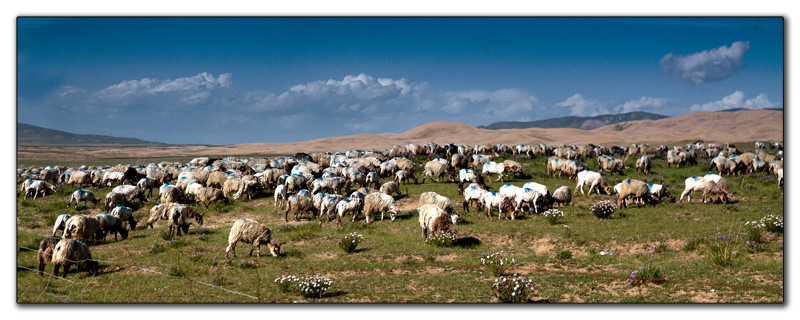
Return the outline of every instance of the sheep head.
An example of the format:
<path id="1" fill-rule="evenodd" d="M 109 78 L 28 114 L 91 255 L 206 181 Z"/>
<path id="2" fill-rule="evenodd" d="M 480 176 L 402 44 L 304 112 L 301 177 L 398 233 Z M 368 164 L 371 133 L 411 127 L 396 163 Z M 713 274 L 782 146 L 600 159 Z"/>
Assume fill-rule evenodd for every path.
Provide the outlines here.
<path id="1" fill-rule="evenodd" d="M 267 245 L 272 255 L 277 257 L 278 256 L 281 254 L 280 250 L 282 245 L 286 242 L 280 243 L 275 244 L 277 243 L 268 242 Z"/>

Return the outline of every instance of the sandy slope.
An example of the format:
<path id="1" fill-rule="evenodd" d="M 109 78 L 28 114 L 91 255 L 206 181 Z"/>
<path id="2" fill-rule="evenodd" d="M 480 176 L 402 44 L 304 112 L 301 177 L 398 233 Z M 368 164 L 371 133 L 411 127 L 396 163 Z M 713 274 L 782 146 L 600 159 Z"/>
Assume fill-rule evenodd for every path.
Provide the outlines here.
<path id="1" fill-rule="evenodd" d="M 426 144 L 431 141 L 441 144 L 450 142 L 467 145 L 496 143 L 511 144 L 531 144 L 543 142 L 553 145 L 587 143 L 609 145 L 626 145 L 644 142 L 655 145 L 686 140 L 702 140 L 722 143 L 740 141 L 783 141 L 784 111 L 750 110 L 733 112 L 699 112 L 658 120 L 640 120 L 611 125 L 587 131 L 576 129 L 544 129 L 540 128 L 495 130 L 479 129 L 466 124 L 443 121 L 437 121 L 413 128 L 403 133 L 366 134 L 326 138 L 294 143 L 258 143 L 218 146 L 131 147 L 123 148 L 87 148 L 84 152 L 94 157 L 154 157 L 208 155 L 292 154 L 296 152 L 311 152 L 342 151 L 354 149 L 387 149 L 395 145 L 404 146 L 409 143 Z M 38 155 L 18 149 L 20 160 L 30 156 L 45 157 L 43 153 L 58 152 L 57 148 L 45 148 L 48 150 L 37 150 Z"/>

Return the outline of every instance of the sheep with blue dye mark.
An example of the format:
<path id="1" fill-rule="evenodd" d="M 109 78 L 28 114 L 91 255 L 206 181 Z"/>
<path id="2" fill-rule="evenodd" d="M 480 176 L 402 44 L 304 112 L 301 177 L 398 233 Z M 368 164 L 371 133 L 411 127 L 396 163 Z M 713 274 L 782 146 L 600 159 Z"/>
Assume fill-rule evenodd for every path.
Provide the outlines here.
<path id="1" fill-rule="evenodd" d="M 228 241 L 228 246 L 226 247 L 225 256 L 228 260 L 228 253 L 233 251 L 233 256 L 236 257 L 235 248 L 236 244 L 240 241 L 252 244 L 252 248 L 249 254 L 251 257 L 254 249 L 260 259 L 260 246 L 265 243 L 269 249 L 271 254 L 276 257 L 280 255 L 281 246 L 286 243 L 276 243 L 273 241 L 270 229 L 258 222 L 254 220 L 244 218 L 235 221 L 229 234 Z"/>
<path id="2" fill-rule="evenodd" d="M 620 190 L 616 197 L 616 202 L 618 207 L 627 206 L 626 200 L 631 197 L 636 202 L 650 203 L 655 205 L 650 194 L 650 190 L 646 183 L 645 183 L 640 180 L 628 178 L 622 181 L 620 186 Z"/>
<path id="3" fill-rule="evenodd" d="M 649 174 L 652 166 L 652 162 L 650 157 L 649 155 L 645 155 L 636 160 L 636 171 L 638 172 L 642 172 L 646 174 Z"/>
<path id="4" fill-rule="evenodd" d="M 353 218 L 351 222 L 354 222 L 360 211 L 363 206 L 363 200 L 360 198 L 355 198 L 351 197 L 340 200 L 336 205 L 337 217 L 337 227 L 341 226 L 341 219 L 347 214 L 352 214 Z"/>
<path id="5" fill-rule="evenodd" d="M 324 177 L 312 180 L 312 194 L 316 194 L 319 190 L 320 191 L 339 193 L 346 186 L 347 182 L 344 178 L 338 177 Z"/>
<path id="6" fill-rule="evenodd" d="M 465 199 L 462 206 L 465 211 L 469 213 L 469 206 L 475 206 L 479 210 L 483 207 L 483 203 L 482 199 L 484 194 L 488 191 L 480 185 L 476 183 L 471 183 L 468 187 L 463 190 L 463 195 Z"/>
<path id="7" fill-rule="evenodd" d="M 531 181 L 524 183 L 523 188 L 531 189 L 535 191 L 541 196 L 534 198 L 534 202 L 536 205 L 534 208 L 537 213 L 549 209 L 553 201 L 552 196 L 548 189 L 545 185 L 541 184 Z"/>
<path id="8" fill-rule="evenodd" d="M 313 217 L 313 210 L 314 208 L 313 203 L 313 199 L 311 193 L 306 189 L 304 189 L 294 195 L 289 196 L 287 200 L 287 207 L 285 211 L 285 221 L 288 222 L 288 214 L 290 211 L 294 213 L 295 220 L 299 220 L 299 214 L 309 212 L 311 217 Z"/>
<path id="9" fill-rule="evenodd" d="M 210 187 L 204 187 L 199 189 L 196 198 L 196 203 L 201 203 L 207 208 L 212 202 L 217 201 L 223 201 L 223 203 L 228 203 L 228 198 L 224 194 L 221 189 Z"/>
<path id="10" fill-rule="evenodd" d="M 88 190 L 79 189 L 73 192 L 70 198 L 67 208 L 68 208 L 74 200 L 75 204 L 75 207 L 77 210 L 78 202 L 83 201 L 84 203 L 84 208 L 86 208 L 87 202 L 92 202 L 96 207 L 100 200 L 96 199 L 93 192 Z"/>
<path id="11" fill-rule="evenodd" d="M 79 272 L 82 266 L 87 267 L 91 270 L 96 273 L 98 268 L 98 263 L 92 259 L 89 247 L 79 241 L 72 239 L 61 239 L 55 246 L 53 252 L 52 261 L 54 265 L 54 270 L 53 274 L 57 275 L 61 267 L 64 267 L 62 275 L 65 279 L 72 265 L 77 265 Z M 43 270 L 43 265 L 40 269 Z"/>
<path id="12" fill-rule="evenodd" d="M 133 211 L 130 207 L 122 206 L 118 206 L 111 210 L 110 214 L 118 218 L 122 223 L 127 223 L 131 230 L 135 230 L 137 223 L 133 216 Z"/>
<path id="13" fill-rule="evenodd" d="M 402 194 L 399 187 L 398 183 L 394 181 L 390 181 L 385 183 L 379 188 L 379 192 L 390 196 L 394 194 L 398 195 L 398 196 Z"/>
<path id="14" fill-rule="evenodd" d="M 371 171 L 367 173 L 365 181 L 365 185 L 368 186 L 374 186 L 375 188 L 379 188 L 380 184 L 380 179 L 379 174 L 373 171 Z"/>
<path id="15" fill-rule="evenodd" d="M 127 239 L 128 235 L 128 231 L 122 225 L 121 221 L 115 216 L 104 213 L 99 213 L 95 218 L 99 221 L 100 239 L 104 241 L 108 233 L 114 232 L 115 242 L 117 239 L 117 232 L 121 235 L 122 239 Z"/>
<path id="16" fill-rule="evenodd" d="M 447 175 L 451 182 L 453 181 L 453 172 L 452 168 L 449 163 L 445 160 L 441 159 L 434 159 L 425 163 L 422 181 L 424 185 L 426 178 L 430 178 L 432 181 L 437 182 L 441 179 L 442 176 Z"/>
<path id="17" fill-rule="evenodd" d="M 33 180 L 25 189 L 24 196 L 23 194 L 23 199 L 26 199 L 32 192 L 34 201 L 40 193 L 42 196 L 46 196 L 46 191 L 49 190 L 53 192 L 57 192 L 57 187 L 54 185 L 46 182 L 42 180 Z"/>
<path id="18" fill-rule="evenodd" d="M 168 222 L 168 228 L 170 237 L 173 233 L 173 229 L 176 229 L 177 236 L 181 236 L 181 230 L 188 235 L 188 229 L 192 223 L 187 220 L 193 217 L 198 224 L 202 225 L 203 221 L 202 215 L 197 214 L 191 207 L 180 205 L 172 206 L 166 210 L 166 215 Z"/>
<path id="19" fill-rule="evenodd" d="M 63 232 L 65 229 L 66 223 L 69 219 L 71 216 L 68 214 L 61 214 L 56 218 L 53 229 L 52 236 L 56 236 L 57 231 L 61 230 L 63 236 Z"/>
<path id="20" fill-rule="evenodd" d="M 611 194 L 611 188 L 605 181 L 602 176 L 597 172 L 592 171 L 588 170 L 585 170 L 578 173 L 578 180 L 576 188 L 580 190 L 582 194 L 586 194 L 584 191 L 583 187 L 588 184 L 589 186 L 589 193 L 591 193 L 592 189 L 596 190 L 599 196 L 601 187 L 607 194 Z"/>
<path id="21" fill-rule="evenodd" d="M 490 175 L 493 174 L 497 174 L 498 178 L 497 179 L 504 183 L 503 176 L 505 167 L 502 163 L 498 163 L 491 161 L 487 161 L 489 162 L 484 163 L 481 171 L 483 175 L 486 175 L 490 183 L 492 182 Z"/>
<path id="22" fill-rule="evenodd" d="M 183 193 L 179 187 L 172 185 L 168 185 L 160 190 L 160 195 L 159 197 L 160 203 L 179 203 L 184 201 L 184 197 Z"/>
<path id="23" fill-rule="evenodd" d="M 143 193 L 142 193 L 138 187 L 131 185 L 120 185 L 112 189 L 111 193 L 117 193 L 121 194 L 125 196 L 126 201 L 133 203 L 134 200 L 139 200 L 144 205 L 147 201 L 147 200 Z"/>
<path id="24" fill-rule="evenodd" d="M 334 194 L 326 195 L 323 199 L 320 205 L 320 213 L 319 217 L 321 226 L 322 222 L 322 216 L 325 215 L 328 219 L 329 223 L 333 218 L 333 216 L 337 214 L 336 209 L 336 204 L 343 199 L 343 195 Z"/>
<path id="25" fill-rule="evenodd" d="M 151 178 L 146 177 L 141 179 L 137 182 L 137 186 L 141 191 L 143 194 L 146 190 L 147 192 L 147 197 L 152 197 L 152 189 L 157 188 L 159 183 L 159 181 Z"/>
<path id="26" fill-rule="evenodd" d="M 490 191 L 484 193 L 481 200 L 483 204 L 484 209 L 485 217 L 491 220 L 491 209 L 497 206 L 498 214 L 498 221 L 503 215 L 503 211 L 507 211 L 512 218 L 516 216 L 516 207 L 513 199 L 499 192 L 494 192 Z M 505 218 L 508 219 L 508 216 Z"/>
<path id="27" fill-rule="evenodd" d="M 65 183 L 71 186 L 77 183 L 81 188 L 85 185 L 92 185 L 92 178 L 90 173 L 85 171 L 72 171 L 68 176 L 68 181 Z"/>

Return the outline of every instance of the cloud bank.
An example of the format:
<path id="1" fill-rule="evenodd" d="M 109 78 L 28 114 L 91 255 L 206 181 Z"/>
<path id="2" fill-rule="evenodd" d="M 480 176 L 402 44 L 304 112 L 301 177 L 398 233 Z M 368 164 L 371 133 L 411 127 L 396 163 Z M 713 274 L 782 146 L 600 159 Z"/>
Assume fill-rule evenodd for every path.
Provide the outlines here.
<path id="1" fill-rule="evenodd" d="M 700 84 L 710 81 L 719 81 L 731 75 L 741 67 L 744 54 L 749 48 L 750 42 L 737 41 L 732 43 L 730 47 L 724 45 L 718 48 L 703 51 L 681 56 L 669 53 L 660 60 L 660 64 L 664 72 L 671 75 L 679 80 L 696 84 Z"/>
<path id="2" fill-rule="evenodd" d="M 717 101 L 710 102 L 703 104 L 695 104 L 690 107 L 690 111 L 694 112 L 699 111 L 715 111 L 740 108 L 747 109 L 759 109 L 780 107 L 775 103 L 769 101 L 766 94 L 762 93 L 751 99 L 745 99 L 744 93 L 740 91 L 735 91 L 735 92 Z"/>
<path id="3" fill-rule="evenodd" d="M 586 98 L 581 94 L 577 93 L 563 101 L 556 104 L 556 107 L 568 108 L 570 111 L 570 115 L 582 117 L 590 117 L 607 114 L 617 113 L 627 113 L 637 111 L 657 111 L 654 109 L 659 109 L 668 105 L 672 101 L 666 98 L 642 97 L 638 100 L 634 100 L 628 101 L 610 108 L 604 103 L 596 99 Z"/>

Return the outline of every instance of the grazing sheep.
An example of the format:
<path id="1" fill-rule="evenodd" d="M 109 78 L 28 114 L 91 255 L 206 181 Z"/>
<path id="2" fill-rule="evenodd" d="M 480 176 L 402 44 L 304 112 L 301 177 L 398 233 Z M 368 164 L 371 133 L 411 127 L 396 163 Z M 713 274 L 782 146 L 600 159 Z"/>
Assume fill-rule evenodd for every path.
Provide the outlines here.
<path id="1" fill-rule="evenodd" d="M 703 196 L 702 194 L 703 203 L 707 203 L 707 199 L 713 198 L 712 203 L 719 199 L 724 203 L 728 203 L 729 188 L 727 180 L 722 177 L 719 181 L 707 180 L 703 188 Z"/>
<path id="2" fill-rule="evenodd" d="M 149 214 L 148 220 L 146 221 L 145 225 L 153 229 L 153 224 L 159 220 L 167 220 L 168 216 L 167 214 L 169 210 L 174 206 L 180 205 L 176 203 L 165 203 L 154 206 L 150 209 Z"/>
<path id="3" fill-rule="evenodd" d="M 235 221 L 229 234 L 225 257 L 228 259 L 228 253 L 232 251 L 234 257 L 236 257 L 235 248 L 237 242 L 241 241 L 245 243 L 252 243 L 252 248 L 249 254 L 251 257 L 254 250 L 256 250 L 258 259 L 260 256 L 260 247 L 263 243 L 267 245 L 272 255 L 276 257 L 280 255 L 280 248 L 285 243 L 274 243 L 272 238 L 270 229 L 266 227 L 254 220 L 244 218 Z"/>
<path id="4" fill-rule="evenodd" d="M 336 204 L 343 199 L 343 195 L 334 194 L 332 195 L 328 195 L 324 197 L 320 205 L 320 213 L 319 217 L 321 226 L 322 222 L 322 216 L 325 215 L 328 219 L 329 223 L 333 217 L 336 213 Z"/>
<path id="5" fill-rule="evenodd" d="M 137 224 L 137 223 L 133 216 L 133 211 L 130 207 L 122 206 L 116 206 L 110 213 L 111 215 L 117 217 L 121 222 L 126 223 L 130 226 L 130 230 L 134 230 Z"/>
<path id="6" fill-rule="evenodd" d="M 44 238 L 40 243 L 37 254 L 38 268 L 40 276 L 42 276 L 44 271 L 45 265 L 51 263 L 53 258 L 54 251 L 57 244 L 62 238 L 54 236 Z"/>
<path id="7" fill-rule="evenodd" d="M 371 216 L 374 213 L 381 212 L 381 221 L 383 221 L 385 212 L 389 212 L 391 221 L 395 220 L 397 213 L 395 206 L 395 201 L 392 196 L 381 193 L 371 193 L 366 196 L 364 203 L 364 212 L 366 219 L 366 221 L 369 225 Z"/>
<path id="8" fill-rule="evenodd" d="M 536 205 L 535 209 L 537 213 L 549 209 L 552 202 L 552 196 L 545 185 L 530 181 L 524 184 L 523 187 L 529 189 L 537 191 L 541 196 L 536 199 Z"/>
<path id="9" fill-rule="evenodd" d="M 105 203 L 105 209 L 107 210 L 112 207 L 124 205 L 125 203 L 125 197 L 124 195 L 119 193 L 109 192 L 110 193 L 106 194 L 105 200 L 104 205 Z"/>
<path id="10" fill-rule="evenodd" d="M 324 177 L 312 180 L 312 194 L 315 194 L 319 191 L 338 193 L 343 189 L 347 182 L 344 178 L 338 177 Z"/>
<path id="11" fill-rule="evenodd" d="M 88 190 L 79 189 L 73 192 L 67 207 L 68 208 L 74 200 L 75 202 L 75 207 L 77 210 L 78 202 L 83 201 L 84 203 L 84 208 L 86 208 L 88 202 L 92 202 L 96 207 L 100 200 L 96 199 L 93 192 Z"/>
<path id="12" fill-rule="evenodd" d="M 447 212 L 450 216 L 453 224 L 457 224 L 458 219 L 459 217 L 452 204 L 449 198 L 440 195 L 434 192 L 425 192 L 420 195 L 419 206 L 422 206 L 426 204 L 434 204 L 438 206 Z"/>
<path id="13" fill-rule="evenodd" d="M 652 163 L 650 156 L 646 155 L 645 155 L 641 157 L 636 161 L 636 171 L 638 172 L 640 171 L 646 174 L 649 174 L 651 169 Z"/>
<path id="14" fill-rule="evenodd" d="M 627 207 L 627 203 L 624 202 L 628 198 L 632 198 L 636 202 L 642 201 L 642 202 L 655 204 L 650 196 L 649 189 L 646 183 L 639 180 L 629 178 L 622 181 L 620 186 L 620 190 L 616 197 L 617 207 L 623 206 Z"/>
<path id="15" fill-rule="evenodd" d="M 179 203 L 183 202 L 184 198 L 183 192 L 178 187 L 171 185 L 167 185 L 167 187 L 161 189 L 159 199 L 161 203 Z"/>
<path id="16" fill-rule="evenodd" d="M 290 175 L 286 178 L 285 183 L 288 193 L 292 193 L 306 188 L 307 184 L 306 178 L 304 175 L 297 173 Z"/>
<path id="17" fill-rule="evenodd" d="M 71 186 L 77 183 L 81 189 L 85 185 L 92 185 L 92 179 L 91 174 L 85 171 L 73 171 L 69 173 L 68 178 L 67 184 Z"/>
<path id="18" fill-rule="evenodd" d="M 390 196 L 393 194 L 402 195 L 401 191 L 400 191 L 398 183 L 394 181 L 390 181 L 385 183 L 379 188 L 379 192 Z"/>
<path id="19" fill-rule="evenodd" d="M 166 210 L 166 215 L 168 222 L 169 235 L 172 236 L 173 232 L 173 228 L 177 230 L 177 236 L 181 236 L 181 230 L 188 235 L 188 229 L 192 223 L 187 220 L 193 217 L 198 224 L 202 225 L 202 216 L 194 212 L 194 210 L 187 206 L 181 205 L 176 205 Z"/>
<path id="20" fill-rule="evenodd" d="M 141 190 L 139 191 L 143 193 L 147 190 L 147 198 L 152 197 L 152 189 L 157 188 L 158 186 L 159 181 L 155 179 L 145 177 L 145 178 L 140 179 L 137 183 L 137 187 Z"/>
<path id="21" fill-rule="evenodd" d="M 474 206 L 480 210 L 483 206 L 483 202 L 482 199 L 484 194 L 488 191 L 477 184 L 472 183 L 463 191 L 463 195 L 465 199 L 463 203 L 463 209 L 467 212 L 469 212 L 469 207 Z"/>
<path id="22" fill-rule="evenodd" d="M 510 216 L 514 219 L 516 214 L 516 207 L 514 203 L 514 199 L 506 196 L 501 193 L 497 192 L 487 192 L 483 194 L 481 201 L 483 204 L 484 209 L 485 217 L 491 220 L 491 208 L 497 207 L 498 211 L 498 219 L 502 218 L 502 213 L 504 210 L 508 211 Z"/>
<path id="23" fill-rule="evenodd" d="M 22 199 L 26 199 L 28 197 L 29 193 L 33 193 L 33 199 L 35 200 L 40 193 L 44 196 L 46 195 L 46 191 L 49 190 L 56 192 L 58 188 L 54 185 L 41 180 L 33 180 L 26 188 Z M 29 178 L 26 182 L 30 180 Z"/>
<path id="24" fill-rule="evenodd" d="M 211 187 L 222 188 L 223 184 L 227 180 L 229 176 L 227 172 L 221 171 L 212 171 L 208 173 L 208 177 L 204 185 L 206 187 Z"/>
<path id="25" fill-rule="evenodd" d="M 202 187 L 198 192 L 196 198 L 196 203 L 202 203 L 207 209 L 211 203 L 215 201 L 222 200 L 226 205 L 229 200 L 223 193 L 221 189 L 210 187 Z"/>
<path id="26" fill-rule="evenodd" d="M 710 161 L 710 165 L 709 170 L 710 172 L 713 168 L 717 168 L 719 174 L 724 174 L 727 170 L 728 163 L 727 165 L 728 160 L 726 157 L 722 156 L 716 156 Z"/>
<path id="27" fill-rule="evenodd" d="M 649 191 L 651 196 L 654 201 L 660 202 L 663 198 L 668 197 L 672 198 L 672 202 L 675 202 L 675 198 L 671 196 L 671 194 L 660 184 L 648 184 Z"/>
<path id="28" fill-rule="evenodd" d="M 463 194 L 463 185 L 465 182 L 472 183 L 476 183 L 480 185 L 484 189 L 488 190 L 489 188 L 483 181 L 482 175 L 478 174 L 473 170 L 469 169 L 460 169 L 459 172 L 459 184 L 458 186 L 459 190 L 459 194 Z"/>
<path id="29" fill-rule="evenodd" d="M 246 180 L 238 178 L 232 178 L 225 181 L 222 188 L 224 196 L 227 197 L 229 193 L 234 192 L 233 200 L 238 200 L 243 194 L 247 194 L 248 200 L 252 200 L 252 193 L 254 186 L 256 182 L 251 180 Z"/>
<path id="30" fill-rule="evenodd" d="M 379 176 L 382 177 L 390 177 L 394 175 L 394 174 L 397 170 L 397 164 L 394 162 L 387 161 L 382 163 L 381 163 L 379 167 L 380 169 Z"/>
<path id="31" fill-rule="evenodd" d="M 352 197 L 340 200 L 336 205 L 337 217 L 337 227 L 341 226 L 341 220 L 345 214 L 352 214 L 353 218 L 351 222 L 354 222 L 360 211 L 363 203 L 363 199 Z"/>
<path id="32" fill-rule="evenodd" d="M 779 186 L 783 185 L 784 175 L 783 168 L 782 168 L 777 171 L 778 186 Z"/>
<path id="33" fill-rule="evenodd" d="M 766 170 L 768 166 L 766 161 L 762 160 L 760 157 L 757 157 L 752 160 L 751 165 L 752 172 L 763 172 Z"/>
<path id="34" fill-rule="evenodd" d="M 597 172 L 585 170 L 578 173 L 578 182 L 575 189 L 579 189 L 584 196 L 585 194 L 583 189 L 584 185 L 589 184 L 590 186 L 588 193 L 591 193 L 592 189 L 596 187 L 597 194 L 600 194 L 601 187 L 607 194 L 611 194 L 611 187 L 604 180 L 602 176 Z"/>
<path id="35" fill-rule="evenodd" d="M 555 190 L 552 195 L 554 205 L 556 203 L 558 203 L 562 205 L 562 206 L 569 205 L 571 201 L 572 193 L 569 187 L 567 186 L 561 186 L 561 187 Z"/>
<path id="36" fill-rule="evenodd" d="M 449 231 L 449 223 L 447 217 L 447 213 L 439 207 L 433 204 L 427 204 L 418 208 L 419 216 L 419 223 L 423 233 L 424 239 L 427 240 L 428 230 L 432 233 L 438 232 L 445 232 Z"/>
<path id="37" fill-rule="evenodd" d="M 511 160 L 505 160 L 503 163 L 504 167 L 504 171 L 507 172 L 511 173 L 515 176 L 524 174 L 524 172 L 521 164 L 515 161 Z"/>
<path id="38" fill-rule="evenodd" d="M 134 200 L 139 200 L 142 204 L 146 204 L 147 199 L 137 186 L 130 185 L 120 185 L 112 189 L 111 193 L 115 193 L 124 194 L 126 201 L 133 203 Z"/>
<path id="39" fill-rule="evenodd" d="M 125 180 L 125 176 L 122 172 L 110 171 L 105 171 L 102 176 L 100 184 L 111 187 L 110 186 L 113 184 L 121 184 Z"/>
<path id="40" fill-rule="evenodd" d="M 102 234 L 100 230 L 100 224 L 97 218 L 81 215 L 75 215 L 68 219 L 65 225 L 64 238 L 74 238 L 81 239 L 86 241 L 94 237 L 98 239 L 102 237 Z"/>
<path id="41" fill-rule="evenodd" d="M 294 213 L 295 220 L 299 221 L 299 213 L 307 212 L 311 213 L 310 217 L 314 216 L 313 212 L 314 206 L 312 197 L 310 193 L 307 189 L 303 189 L 297 194 L 289 196 L 287 200 L 287 207 L 285 211 L 285 221 L 288 222 L 288 214 L 290 211 Z"/>
<path id="42" fill-rule="evenodd" d="M 598 158 L 599 170 L 603 170 L 604 172 L 609 173 L 617 172 L 621 175 L 624 174 L 623 169 L 625 168 L 623 160 L 603 155 Z"/>
<path id="43" fill-rule="evenodd" d="M 69 219 L 71 216 L 68 214 L 60 214 L 56 219 L 53 229 L 52 236 L 56 236 L 57 231 L 60 230 L 62 231 L 62 237 L 64 232 L 66 223 Z"/>
<path id="44" fill-rule="evenodd" d="M 415 184 L 418 184 L 418 181 L 413 171 L 407 170 L 398 170 L 395 174 L 395 181 L 401 184 L 405 181 L 407 181 L 406 183 L 410 182 L 410 179 L 413 179 Z"/>
<path id="45" fill-rule="evenodd" d="M 444 161 L 437 161 L 442 159 L 440 159 L 435 159 L 427 162 L 424 166 L 424 170 L 422 179 L 422 183 L 425 184 L 425 179 L 429 177 L 435 182 L 439 181 L 443 175 L 447 175 L 451 182 L 453 181 L 453 172 L 452 168 L 448 162 Z M 434 176 L 436 178 L 434 181 Z"/>
<path id="46" fill-rule="evenodd" d="M 490 174 L 498 174 L 498 179 L 503 183 L 504 183 L 503 179 L 503 175 L 505 167 L 502 163 L 498 163 L 491 161 L 484 163 L 481 172 L 486 175 L 490 183 L 492 183 L 490 176 Z"/>
<path id="47" fill-rule="evenodd" d="M 288 196 L 286 191 L 286 187 L 284 185 L 280 184 L 275 188 L 274 197 L 274 203 L 273 207 L 275 208 L 279 203 L 281 207 L 283 207 Z"/>
<path id="48" fill-rule="evenodd" d="M 100 239 L 104 241 L 107 234 L 111 232 L 114 232 L 115 242 L 117 239 L 117 232 L 122 236 L 122 239 L 127 239 L 128 235 L 128 231 L 124 229 L 120 220 L 115 216 L 104 213 L 99 213 L 95 218 L 99 221 Z"/>
<path id="49" fill-rule="evenodd" d="M 371 171 L 367 173 L 365 181 L 367 187 L 368 186 L 374 186 L 375 188 L 379 188 L 380 184 L 379 174 L 373 171 Z"/>
<path id="50" fill-rule="evenodd" d="M 493 155 L 474 154 L 472 156 L 472 164 L 475 169 L 480 168 L 486 163 L 489 162 L 493 160 Z"/>
<path id="51" fill-rule="evenodd" d="M 468 167 L 469 165 L 469 158 L 461 154 L 457 153 L 456 153 L 452 155 L 450 164 L 452 168 L 457 169 L 463 169 Z"/>
<path id="52" fill-rule="evenodd" d="M 52 261 L 54 265 L 54 270 L 53 274 L 57 275 L 60 267 L 64 266 L 63 277 L 65 278 L 73 264 L 77 266 L 79 271 L 83 265 L 90 268 L 96 274 L 98 267 L 97 261 L 92 260 L 91 254 L 88 247 L 79 241 L 72 239 L 61 239 L 56 244 L 53 252 Z"/>
<path id="53" fill-rule="evenodd" d="M 558 174 L 559 178 L 565 170 L 564 170 L 568 165 L 565 159 L 558 158 L 558 157 L 553 156 L 548 158 L 547 163 L 547 173 L 554 176 Z"/>

